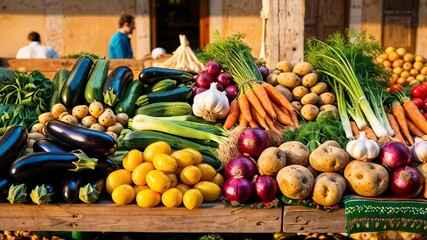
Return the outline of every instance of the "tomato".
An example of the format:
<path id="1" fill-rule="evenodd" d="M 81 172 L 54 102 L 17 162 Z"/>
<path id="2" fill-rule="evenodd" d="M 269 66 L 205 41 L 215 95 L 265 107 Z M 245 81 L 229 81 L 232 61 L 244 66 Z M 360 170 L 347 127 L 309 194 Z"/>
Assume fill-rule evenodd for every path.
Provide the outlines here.
<path id="1" fill-rule="evenodd" d="M 423 108 L 424 112 L 427 112 L 427 99 L 424 100 Z"/>
<path id="2" fill-rule="evenodd" d="M 131 185 L 127 184 L 123 184 L 116 187 L 113 191 L 111 195 L 114 202 L 119 205 L 126 205 L 132 202 L 135 198 L 135 191 L 133 187 Z"/>
<path id="3" fill-rule="evenodd" d="M 400 84 L 395 84 L 391 86 L 390 91 L 393 95 L 397 90 L 402 90 L 403 88 L 404 87 Z"/>
<path id="4" fill-rule="evenodd" d="M 423 109 L 424 103 L 423 99 L 419 98 L 415 98 L 417 97 L 413 98 L 412 97 L 411 101 L 414 102 L 417 107 L 421 109 L 422 107 Z"/>
<path id="5" fill-rule="evenodd" d="M 411 90 L 411 96 L 414 98 L 418 98 L 425 99 L 427 96 L 427 87 L 424 85 L 416 85 L 418 86 L 414 86 Z"/>
<path id="6" fill-rule="evenodd" d="M 142 153 L 139 150 L 135 149 L 131 149 L 126 155 L 122 162 L 123 168 L 131 172 L 140 164 L 143 162 L 143 157 Z"/>
<path id="7" fill-rule="evenodd" d="M 155 155 L 162 153 L 167 154 L 171 154 L 171 148 L 169 144 L 163 141 L 157 141 L 147 146 L 143 152 L 143 157 L 144 161 L 149 162 L 153 162 Z"/>
<path id="8" fill-rule="evenodd" d="M 128 184 L 128 185 L 132 184 L 132 173 L 124 169 L 119 169 L 112 172 L 107 176 L 106 183 L 106 188 L 108 193 L 111 194 L 116 187 L 123 184 Z"/>
<path id="9" fill-rule="evenodd" d="M 154 170 L 155 170 L 155 168 L 152 163 L 144 162 L 142 163 L 136 167 L 132 173 L 132 180 L 135 185 L 145 185 L 146 183 L 146 176 L 149 171 Z"/>

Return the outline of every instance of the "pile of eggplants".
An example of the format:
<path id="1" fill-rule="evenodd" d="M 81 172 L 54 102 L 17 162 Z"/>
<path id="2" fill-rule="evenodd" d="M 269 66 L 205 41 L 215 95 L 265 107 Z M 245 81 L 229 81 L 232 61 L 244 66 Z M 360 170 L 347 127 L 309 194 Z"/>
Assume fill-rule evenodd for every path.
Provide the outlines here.
<path id="1" fill-rule="evenodd" d="M 44 130 L 47 138 L 36 141 L 33 145 L 33 153 L 21 156 L 25 149 L 28 139 L 28 132 L 24 127 L 16 126 L 9 128 L 0 141 L 0 202 L 4 202 L 8 197 L 13 199 L 18 198 L 31 199 L 38 204 L 53 201 L 58 201 L 70 203 L 83 202 L 89 203 L 97 201 L 103 194 L 107 175 L 118 168 L 117 164 L 107 157 L 116 151 L 117 147 L 116 141 L 108 134 L 57 120 L 51 120 L 46 125 Z M 19 186 L 25 183 L 25 187 Z"/>

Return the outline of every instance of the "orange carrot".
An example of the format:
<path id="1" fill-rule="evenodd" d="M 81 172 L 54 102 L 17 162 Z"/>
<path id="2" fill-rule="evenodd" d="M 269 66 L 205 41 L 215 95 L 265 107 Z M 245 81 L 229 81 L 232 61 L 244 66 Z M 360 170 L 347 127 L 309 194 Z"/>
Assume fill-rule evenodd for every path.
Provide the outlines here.
<path id="1" fill-rule="evenodd" d="M 292 123 L 290 118 L 288 114 L 287 115 L 287 110 L 285 108 L 286 112 L 286 113 L 282 112 L 280 108 L 273 102 L 272 101 L 272 106 L 277 115 L 277 120 L 282 124 L 287 125 L 291 125 Z"/>
<path id="2" fill-rule="evenodd" d="M 350 121 L 350 125 L 353 135 L 356 139 L 358 139 L 360 134 L 360 131 L 357 125 L 354 121 Z"/>
<path id="3" fill-rule="evenodd" d="M 293 111 L 289 111 L 290 118 L 293 124 L 293 127 L 294 125 L 297 129 L 298 128 L 300 127 L 298 119 L 298 112 L 297 114 L 296 110 L 291 110 Z"/>
<path id="4" fill-rule="evenodd" d="M 425 135 L 422 130 L 418 128 L 415 124 L 410 121 L 408 121 L 408 127 L 410 132 L 415 136 L 421 138 Z"/>
<path id="5" fill-rule="evenodd" d="M 424 134 L 427 134 L 427 121 L 421 113 L 419 109 L 415 104 L 414 102 L 410 100 L 406 100 L 403 104 L 403 107 L 407 116 L 412 122 L 416 126 L 421 130 L 422 130 Z M 413 144 L 412 142 L 411 145 Z"/>
<path id="6" fill-rule="evenodd" d="M 274 125 L 274 121 L 267 115 L 265 119 L 265 121 L 267 124 L 267 126 L 271 129 L 269 130 L 278 131 Z"/>
<path id="7" fill-rule="evenodd" d="M 247 122 L 250 122 L 252 119 L 250 112 L 250 107 L 249 102 L 245 94 L 240 94 L 238 98 L 238 104 L 240 109 L 241 115 L 242 113 Z"/>
<path id="8" fill-rule="evenodd" d="M 248 126 L 248 122 L 245 118 L 243 114 L 240 114 L 239 117 L 239 126 L 245 128 Z"/>
<path id="9" fill-rule="evenodd" d="M 266 122 L 265 118 L 261 117 L 260 115 L 252 105 L 250 105 L 251 115 L 252 115 L 254 120 L 263 128 L 266 130 L 270 130 Z"/>
<path id="10" fill-rule="evenodd" d="M 235 99 L 230 103 L 230 107 L 229 112 L 223 126 L 224 128 L 224 129 L 228 130 L 232 128 L 237 121 L 239 117 L 240 113 L 240 111 L 237 99 Z"/>
<path id="11" fill-rule="evenodd" d="M 266 91 L 270 99 L 271 100 L 277 104 L 286 108 L 290 112 L 294 110 L 294 108 L 292 105 L 284 95 L 278 90 L 275 87 L 268 83 L 264 82 L 262 85 Z"/>
<path id="12" fill-rule="evenodd" d="M 249 90 L 246 90 L 245 94 L 248 100 L 252 106 L 263 119 L 266 115 L 266 113 L 261 103 L 257 97 L 252 89 L 247 89 Z M 251 113 L 252 115 L 252 112 Z"/>
<path id="13" fill-rule="evenodd" d="M 276 119 L 276 113 L 273 108 L 272 105 L 272 103 L 266 91 L 263 86 L 262 86 L 258 83 L 254 83 L 256 84 L 253 84 L 252 88 L 255 94 L 262 105 L 265 111 L 272 119 Z"/>
<path id="14" fill-rule="evenodd" d="M 373 130 L 369 127 L 366 126 L 361 130 L 365 132 L 367 138 L 370 139 L 377 141 L 378 139 L 376 135 Z"/>
<path id="15" fill-rule="evenodd" d="M 253 119 L 250 121 L 249 122 L 249 126 L 252 128 L 260 128 L 260 127 L 257 122 Z"/>
<path id="16" fill-rule="evenodd" d="M 406 142 L 402 134 L 398 123 L 394 115 L 389 113 L 388 115 L 387 113 L 387 118 L 391 127 L 394 132 L 395 133 L 394 138 L 398 139 L 399 141 L 405 144 L 406 144 Z"/>
<path id="17" fill-rule="evenodd" d="M 414 141 L 412 136 L 409 130 L 407 121 L 405 111 L 401 104 L 399 102 L 395 101 L 392 105 L 392 112 L 396 119 L 400 127 L 402 134 L 406 139 L 409 143 L 411 145 L 413 145 Z M 415 106 L 417 111 L 419 111 L 417 107 Z"/>

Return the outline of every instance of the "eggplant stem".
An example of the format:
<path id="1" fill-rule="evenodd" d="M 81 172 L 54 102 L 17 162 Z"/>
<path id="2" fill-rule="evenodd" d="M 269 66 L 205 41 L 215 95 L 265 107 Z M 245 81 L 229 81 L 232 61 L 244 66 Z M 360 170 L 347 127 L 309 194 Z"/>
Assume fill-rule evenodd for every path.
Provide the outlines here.
<path id="1" fill-rule="evenodd" d="M 73 169 L 68 169 L 71 171 L 77 172 L 88 169 L 92 169 L 92 170 L 96 167 L 98 159 L 89 157 L 81 150 L 75 150 L 70 152 L 75 155 L 79 160 L 72 163 L 77 167 Z"/>
<path id="2" fill-rule="evenodd" d="M 100 195 L 100 194 L 96 189 L 92 187 L 90 183 L 89 183 L 85 186 L 80 188 L 79 193 L 79 199 L 86 203 L 92 203 L 98 200 Z"/>

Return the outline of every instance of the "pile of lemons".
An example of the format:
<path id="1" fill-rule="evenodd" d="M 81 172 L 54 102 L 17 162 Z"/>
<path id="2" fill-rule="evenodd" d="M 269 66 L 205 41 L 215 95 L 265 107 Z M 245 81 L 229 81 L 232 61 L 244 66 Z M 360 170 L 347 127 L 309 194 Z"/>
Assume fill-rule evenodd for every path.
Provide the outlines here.
<path id="1" fill-rule="evenodd" d="M 157 206 L 161 203 L 168 208 L 174 208 L 183 205 L 189 209 L 199 208 L 203 202 L 210 202 L 217 201 L 221 196 L 222 192 L 221 188 L 224 182 L 223 176 L 217 172 L 212 166 L 203 162 L 203 156 L 199 151 L 189 148 L 173 151 L 168 143 L 162 141 L 158 141 L 147 146 L 143 153 L 136 149 L 130 150 L 122 161 L 123 168 L 115 171 L 109 174 L 106 180 L 107 193 L 111 194 L 112 199 L 116 204 L 123 205 L 129 204 L 136 200 L 137 205 L 144 208 L 148 208 Z"/>

